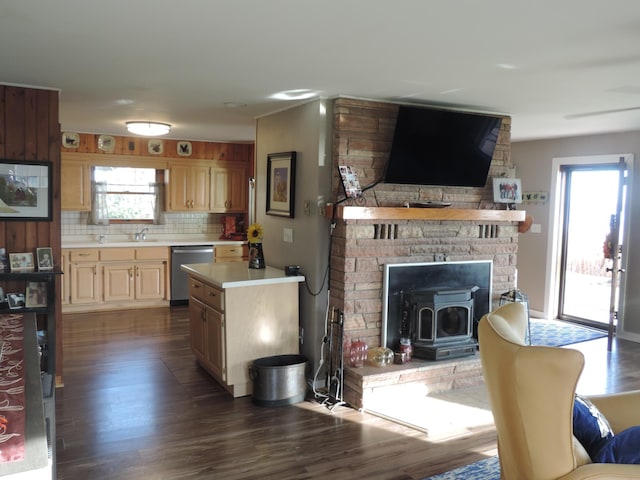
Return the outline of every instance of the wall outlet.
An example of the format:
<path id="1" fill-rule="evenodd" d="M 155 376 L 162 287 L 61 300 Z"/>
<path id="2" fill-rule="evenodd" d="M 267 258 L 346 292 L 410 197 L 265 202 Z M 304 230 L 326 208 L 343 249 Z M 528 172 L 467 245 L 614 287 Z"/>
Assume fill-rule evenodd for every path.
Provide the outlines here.
<path id="1" fill-rule="evenodd" d="M 530 229 L 531 233 L 541 233 L 541 224 L 531 224 L 531 225 Z"/>

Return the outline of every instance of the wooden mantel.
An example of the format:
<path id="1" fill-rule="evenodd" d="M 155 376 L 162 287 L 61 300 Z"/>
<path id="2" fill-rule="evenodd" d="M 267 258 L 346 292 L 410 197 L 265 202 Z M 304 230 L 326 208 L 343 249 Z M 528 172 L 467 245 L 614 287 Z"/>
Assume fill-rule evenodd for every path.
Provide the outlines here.
<path id="1" fill-rule="evenodd" d="M 521 210 L 498 210 L 476 209 L 435 208 L 377 207 L 337 206 L 335 219 L 352 220 L 414 220 L 437 221 L 500 221 L 521 222 L 525 220 L 526 212 Z M 327 216 L 332 217 L 333 205 L 327 205 Z"/>

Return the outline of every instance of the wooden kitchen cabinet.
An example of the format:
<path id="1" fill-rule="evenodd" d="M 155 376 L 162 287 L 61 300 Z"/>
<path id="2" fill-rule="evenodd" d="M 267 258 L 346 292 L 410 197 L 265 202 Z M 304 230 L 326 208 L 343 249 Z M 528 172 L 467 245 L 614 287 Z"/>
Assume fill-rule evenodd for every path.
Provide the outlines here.
<path id="1" fill-rule="evenodd" d="M 86 211 L 90 211 L 91 207 L 91 166 L 87 160 L 68 159 L 66 158 L 61 161 L 61 210 Z"/>
<path id="2" fill-rule="evenodd" d="M 68 289 L 67 301 L 63 302 L 65 312 L 101 310 L 132 307 L 159 306 L 166 304 L 167 293 L 166 289 L 168 270 L 167 266 L 169 253 L 168 247 L 148 247 L 124 248 L 87 249 L 77 249 L 63 250 L 63 269 L 65 260 L 69 262 L 70 275 Z"/>
<path id="3" fill-rule="evenodd" d="M 240 164 L 226 163 L 211 167 L 210 211 L 218 213 L 241 213 L 247 210 L 248 198 L 248 179 L 247 168 L 245 164 Z"/>
<path id="4" fill-rule="evenodd" d="M 135 299 L 133 277 L 134 266 L 130 264 L 106 264 L 102 265 L 103 277 L 103 294 L 104 302 L 130 301 Z"/>
<path id="5" fill-rule="evenodd" d="M 254 359 L 275 355 L 299 353 L 299 292 L 298 282 L 303 281 L 304 277 L 286 277 L 283 271 L 268 267 L 263 270 L 252 270 L 241 264 L 213 264 L 186 265 L 181 268 L 189 274 L 189 308 L 191 347 L 198 362 L 235 398 L 251 394 L 253 386 L 248 375 L 248 367 Z"/>
<path id="6" fill-rule="evenodd" d="M 244 244 L 240 245 L 214 245 L 214 262 L 218 263 L 221 262 L 233 262 L 248 261 L 248 244 Z"/>
<path id="7" fill-rule="evenodd" d="M 101 290 L 100 277 L 98 273 L 99 250 L 95 249 L 83 249 L 69 251 L 69 269 L 70 273 L 69 298 L 69 303 L 76 305 L 98 304 L 101 299 Z"/>
<path id="8" fill-rule="evenodd" d="M 205 212 L 209 211 L 210 183 L 210 177 L 209 166 L 198 164 L 181 163 L 179 164 L 170 164 L 166 180 L 167 190 L 167 200 L 166 209 L 169 211 L 192 211 Z"/>
<path id="9" fill-rule="evenodd" d="M 140 262 L 135 265 L 134 297 L 138 300 L 160 300 L 165 298 L 165 282 L 167 266 L 165 262 Z"/>
<path id="10" fill-rule="evenodd" d="M 225 342 L 223 301 L 223 292 L 194 279 L 190 278 L 189 290 L 190 294 L 189 312 L 190 324 L 190 337 L 192 350 L 201 365 L 218 380 L 223 383 L 227 381 L 225 359 Z"/>

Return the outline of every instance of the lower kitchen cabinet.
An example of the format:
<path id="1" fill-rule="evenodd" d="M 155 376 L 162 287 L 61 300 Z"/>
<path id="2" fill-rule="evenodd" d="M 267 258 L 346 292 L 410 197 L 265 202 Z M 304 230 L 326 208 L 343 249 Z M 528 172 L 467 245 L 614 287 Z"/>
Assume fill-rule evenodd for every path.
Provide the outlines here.
<path id="1" fill-rule="evenodd" d="M 65 296 L 63 303 L 63 311 L 67 312 L 112 309 L 134 306 L 163 306 L 167 304 L 168 247 L 137 247 L 133 248 L 76 249 L 63 250 L 63 260 L 61 264 L 63 269 L 68 268 L 70 274 L 68 281 L 64 286 Z"/>
<path id="2" fill-rule="evenodd" d="M 198 362 L 235 398 L 251 394 L 253 386 L 248 374 L 249 367 L 254 359 L 270 356 L 299 353 L 299 282 L 304 280 L 303 276 L 286 277 L 283 271 L 269 267 L 263 270 L 248 269 L 244 263 L 206 264 L 189 265 L 181 267 L 189 274 L 189 311 L 191 348 Z"/>

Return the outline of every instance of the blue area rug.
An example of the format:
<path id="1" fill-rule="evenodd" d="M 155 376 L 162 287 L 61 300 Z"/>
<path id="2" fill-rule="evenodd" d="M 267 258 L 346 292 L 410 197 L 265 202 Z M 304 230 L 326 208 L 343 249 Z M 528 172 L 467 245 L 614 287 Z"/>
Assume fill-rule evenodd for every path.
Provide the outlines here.
<path id="1" fill-rule="evenodd" d="M 582 342 L 607 336 L 605 330 L 600 330 L 560 321 L 531 318 L 530 322 L 532 345 L 543 346 L 562 346 Z"/>
<path id="2" fill-rule="evenodd" d="M 430 477 L 424 480 L 500 480 L 500 467 L 498 457 L 496 456 L 481 460 L 457 469 Z"/>

